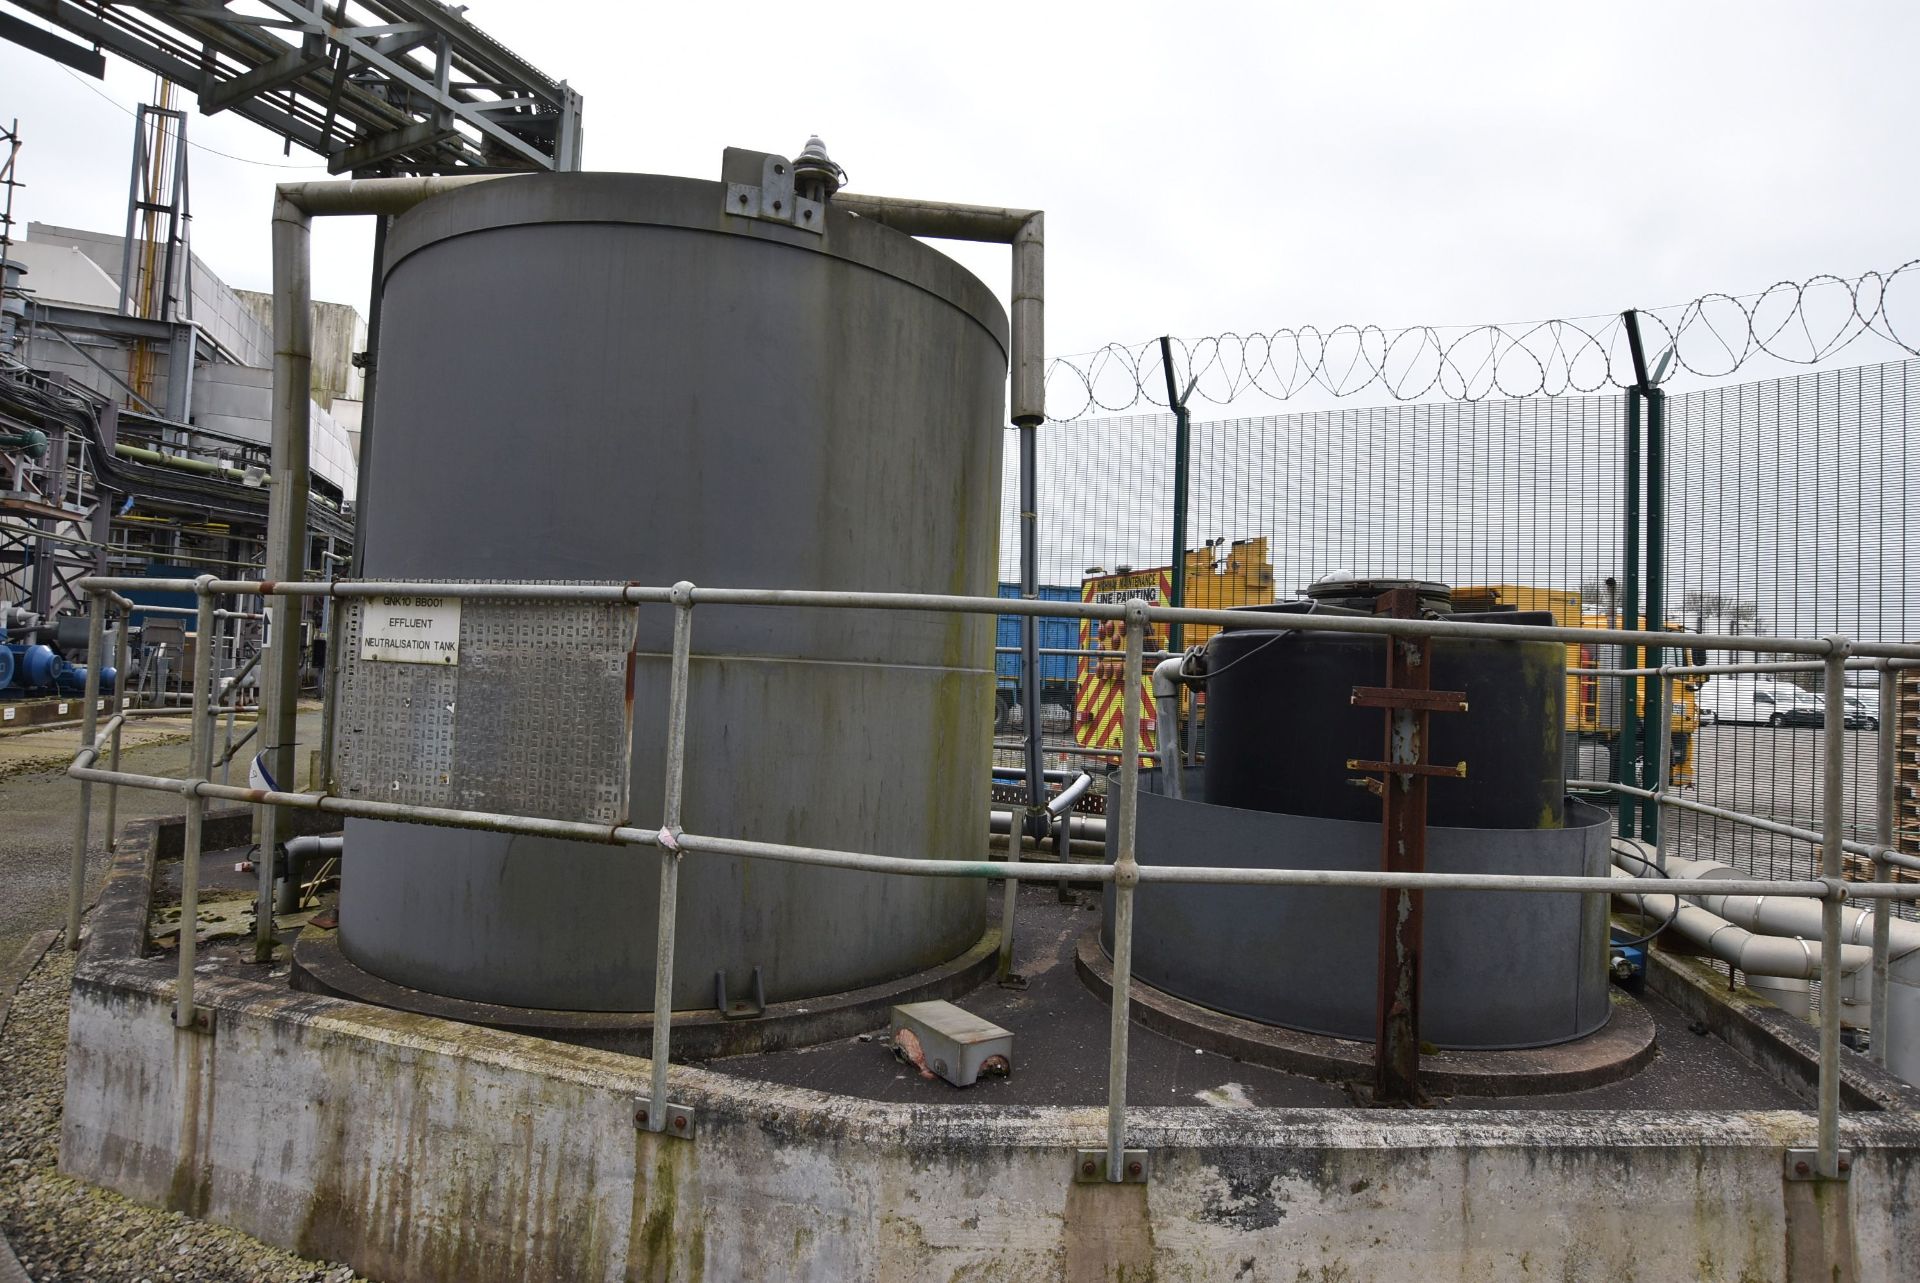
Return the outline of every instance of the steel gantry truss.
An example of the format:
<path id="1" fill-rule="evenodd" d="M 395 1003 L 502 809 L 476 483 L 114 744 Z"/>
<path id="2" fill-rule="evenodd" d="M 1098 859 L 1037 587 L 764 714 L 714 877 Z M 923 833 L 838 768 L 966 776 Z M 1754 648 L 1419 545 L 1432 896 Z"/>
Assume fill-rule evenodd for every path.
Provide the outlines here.
<path id="1" fill-rule="evenodd" d="M 461 172 L 578 169 L 581 149 L 581 96 L 491 39 L 453 9 L 431 0 L 98 0 L 10 0 L 28 14 L 197 92 L 203 115 L 230 110 L 325 158 L 331 172 L 415 175 Z"/>

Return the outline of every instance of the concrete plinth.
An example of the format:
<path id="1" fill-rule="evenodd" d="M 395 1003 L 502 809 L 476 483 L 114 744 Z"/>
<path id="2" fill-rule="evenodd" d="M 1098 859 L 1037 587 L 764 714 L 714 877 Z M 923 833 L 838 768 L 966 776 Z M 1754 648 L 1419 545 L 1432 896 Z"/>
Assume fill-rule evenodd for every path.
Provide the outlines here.
<path id="1" fill-rule="evenodd" d="M 1909 1280 L 1920 1260 L 1920 1223 L 1909 1207 L 1920 1178 L 1920 1129 L 1910 1113 L 1879 1110 L 1844 1117 L 1851 1179 L 1812 1198 L 1782 1176 L 1784 1149 L 1812 1141 L 1810 1112 L 1280 1110 L 1140 1107 L 1130 1114 L 1128 1143 L 1150 1151 L 1150 1180 L 1122 1186 L 1076 1184 L 1074 1149 L 1104 1144 L 1102 1109 L 884 1105 L 676 1066 L 667 1076 L 672 1100 L 694 1112 L 691 1138 L 666 1138 L 635 1128 L 635 1101 L 647 1093 L 646 1060 L 213 975 L 196 994 L 215 1014 L 210 1034 L 174 1030 L 169 963 L 139 956 L 147 874 L 139 850 L 116 866 L 74 987 L 61 1167 L 75 1176 L 224 1223 L 387 1280 L 992 1280 L 1081 1279 L 1280 1280 L 1785 1279 L 1832 1265 L 1820 1244 L 1843 1244 L 1859 1280 Z"/>

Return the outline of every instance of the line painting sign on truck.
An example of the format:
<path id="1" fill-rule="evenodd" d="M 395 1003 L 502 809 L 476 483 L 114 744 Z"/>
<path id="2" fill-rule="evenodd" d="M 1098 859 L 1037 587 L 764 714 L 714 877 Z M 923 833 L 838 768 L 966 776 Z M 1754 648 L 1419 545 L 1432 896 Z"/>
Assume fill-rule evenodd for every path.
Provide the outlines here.
<path id="1" fill-rule="evenodd" d="M 432 596 L 384 595 L 368 598 L 361 604 L 360 660 L 447 665 L 458 665 L 461 606 L 460 598 Z"/>
<path id="2" fill-rule="evenodd" d="M 1086 581 L 1090 592 L 1083 600 L 1101 604 L 1118 604 L 1137 599 L 1145 600 L 1149 605 L 1158 606 L 1163 604 L 1161 572 L 1149 571 L 1099 577 Z"/>

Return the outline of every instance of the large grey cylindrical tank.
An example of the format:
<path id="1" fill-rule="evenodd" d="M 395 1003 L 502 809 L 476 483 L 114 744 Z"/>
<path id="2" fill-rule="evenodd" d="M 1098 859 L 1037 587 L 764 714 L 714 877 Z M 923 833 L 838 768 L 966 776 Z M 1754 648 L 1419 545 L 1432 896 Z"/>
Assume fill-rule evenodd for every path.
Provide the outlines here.
<path id="1" fill-rule="evenodd" d="M 953 261 L 913 239 L 830 208 L 824 234 L 724 214 L 722 184 L 655 176 L 559 174 L 503 179 L 432 199 L 395 221 L 388 237 L 376 414 L 360 533 L 368 577 L 692 581 L 702 585 L 993 594 L 1008 325 L 990 291 Z M 986 843 L 994 621 L 986 617 L 705 606 L 695 609 L 684 825 L 691 832 L 938 858 L 977 858 Z M 341 947 L 357 966 L 405 986 L 478 1001 L 569 1010 L 644 1011 L 652 1007 L 657 861 L 653 851 L 350 820 L 341 897 Z M 675 1007 L 712 1008 L 716 971 L 739 993 L 760 967 L 768 1002 L 842 991 L 907 974 L 964 953 L 984 930 L 984 885 L 968 879 L 912 879 L 690 855 L 680 878 Z M 633 823 L 659 823 L 671 610 L 641 609 L 631 771 Z"/>

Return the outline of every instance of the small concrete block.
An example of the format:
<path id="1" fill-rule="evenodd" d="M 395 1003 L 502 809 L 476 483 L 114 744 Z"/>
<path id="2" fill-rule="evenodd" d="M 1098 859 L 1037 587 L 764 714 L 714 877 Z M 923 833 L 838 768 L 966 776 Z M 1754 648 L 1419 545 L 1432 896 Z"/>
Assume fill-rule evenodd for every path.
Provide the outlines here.
<path id="1" fill-rule="evenodd" d="M 974 1083 L 989 1060 L 998 1057 L 1001 1072 L 1011 1071 L 1013 1034 L 947 1001 L 928 1001 L 894 1006 L 891 1011 L 892 1041 L 897 1051 L 927 1077 L 937 1075 L 962 1088 Z"/>

